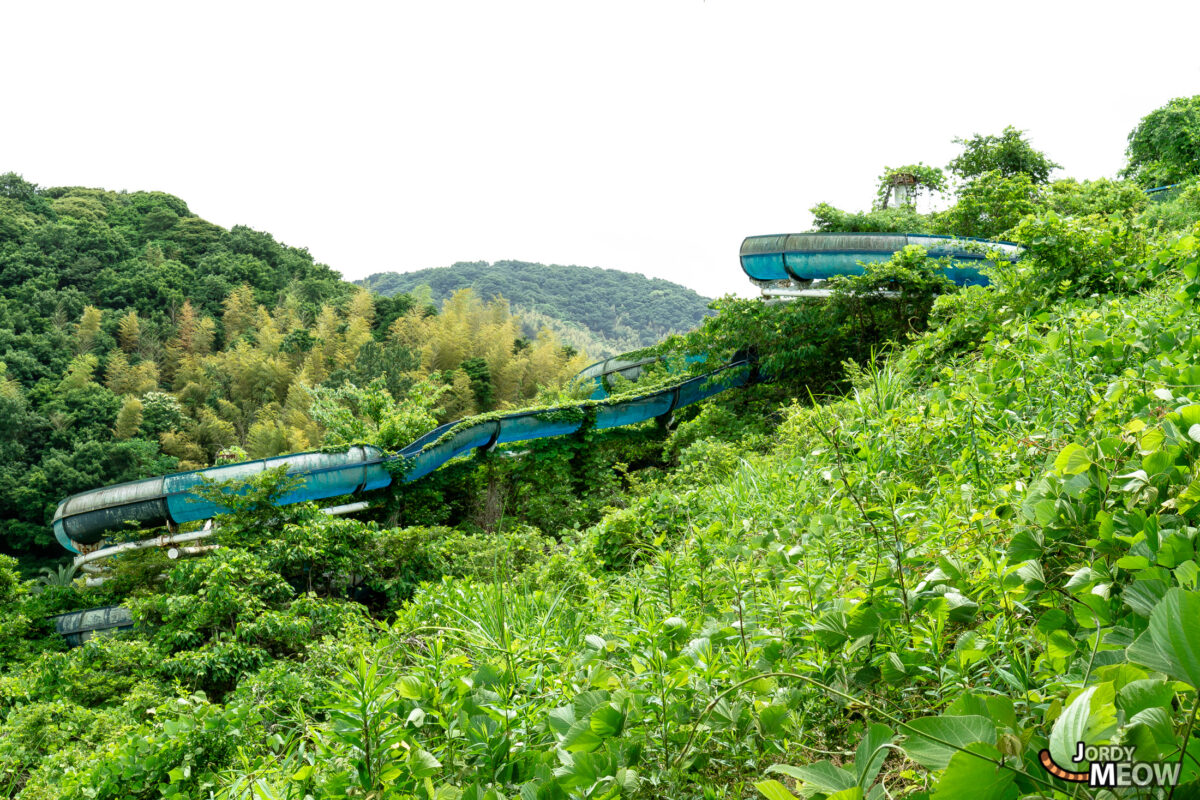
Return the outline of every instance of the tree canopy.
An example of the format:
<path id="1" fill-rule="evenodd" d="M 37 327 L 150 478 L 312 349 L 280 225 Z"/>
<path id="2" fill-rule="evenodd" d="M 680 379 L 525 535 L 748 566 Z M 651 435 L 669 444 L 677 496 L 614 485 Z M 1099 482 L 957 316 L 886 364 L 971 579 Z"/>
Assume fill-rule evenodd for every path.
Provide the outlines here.
<path id="1" fill-rule="evenodd" d="M 948 170 L 961 180 L 968 181 L 993 171 L 998 171 L 1002 177 L 1010 178 L 1020 174 L 1027 175 L 1033 184 L 1047 184 L 1051 172 L 1061 166 L 1047 158 L 1045 154 L 1033 148 L 1024 135 L 1025 132 L 1010 125 L 1006 127 L 1000 135 L 986 135 L 976 134 L 967 139 L 957 138 L 953 142 L 962 145 L 964 151 L 949 162 Z"/>
<path id="2" fill-rule="evenodd" d="M 1200 174 L 1200 94 L 1195 96 L 1176 98 L 1145 116 L 1129 134 L 1126 152 L 1128 163 L 1122 174 L 1146 188 L 1176 184 Z"/>

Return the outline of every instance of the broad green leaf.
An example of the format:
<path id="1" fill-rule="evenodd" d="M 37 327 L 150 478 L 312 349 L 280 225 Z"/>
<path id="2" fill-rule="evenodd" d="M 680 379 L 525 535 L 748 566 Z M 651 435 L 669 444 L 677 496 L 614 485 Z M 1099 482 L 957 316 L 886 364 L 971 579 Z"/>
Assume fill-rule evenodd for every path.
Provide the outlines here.
<path id="1" fill-rule="evenodd" d="M 999 726 L 1005 726 L 1016 729 L 1017 721 L 1013 699 L 1002 695 L 988 695 L 985 700 L 989 712 L 988 716 Z"/>
<path id="2" fill-rule="evenodd" d="M 591 730 L 590 723 L 590 718 L 576 721 L 570 728 L 563 737 L 560 746 L 565 750 L 573 752 L 590 752 L 602 745 L 602 739 Z"/>
<path id="3" fill-rule="evenodd" d="M 1150 676 L 1147 670 L 1123 660 L 1117 663 L 1097 667 L 1093 672 L 1096 677 L 1095 682 L 1111 682 L 1118 694 L 1128 685 L 1137 681 L 1146 679 Z M 1118 698 L 1117 704 L 1118 708 L 1122 708 Z"/>
<path id="4" fill-rule="evenodd" d="M 828 796 L 825 800 L 863 800 L 863 788 L 856 786 L 835 793 Z"/>
<path id="5" fill-rule="evenodd" d="M 549 711 L 549 725 L 553 732 L 559 736 L 564 736 L 576 721 L 575 711 L 573 706 L 563 706 Z"/>
<path id="6" fill-rule="evenodd" d="M 1149 560 L 1145 556 L 1135 555 L 1127 555 L 1118 559 L 1116 564 L 1119 568 L 1131 571 L 1146 569 L 1149 565 Z"/>
<path id="7" fill-rule="evenodd" d="M 772 779 L 758 782 L 753 785 L 766 800 L 797 800 L 796 796 L 792 793 L 778 781 Z"/>
<path id="8" fill-rule="evenodd" d="M 858 785 L 864 789 L 868 788 L 873 783 L 889 753 L 888 745 L 892 742 L 895 736 L 887 726 L 880 724 L 869 725 L 857 748 L 854 762 Z"/>
<path id="9" fill-rule="evenodd" d="M 1174 464 L 1174 456 L 1167 450 L 1156 450 L 1148 455 L 1142 460 L 1143 470 L 1152 478 L 1159 476 L 1171 470 Z"/>
<path id="10" fill-rule="evenodd" d="M 397 690 L 402 698 L 413 700 L 420 699 L 423 695 L 423 687 L 419 678 L 412 676 L 402 676 L 397 682 Z"/>
<path id="11" fill-rule="evenodd" d="M 760 729 L 763 735 L 769 737 L 777 737 L 782 735 L 786 728 L 790 711 L 786 705 L 775 704 L 764 707 L 758 712 Z"/>
<path id="12" fill-rule="evenodd" d="M 1186 589 L 1197 589 L 1197 578 L 1200 577 L 1200 567 L 1192 560 L 1186 560 L 1178 565 L 1174 571 L 1175 578 L 1181 586 Z"/>
<path id="13" fill-rule="evenodd" d="M 637 771 L 629 768 L 619 768 L 617 771 L 616 782 L 621 788 L 623 794 L 628 795 L 633 795 L 639 787 L 640 781 Z"/>
<path id="14" fill-rule="evenodd" d="M 1054 469 L 1062 475 L 1076 475 L 1086 471 L 1091 466 L 1092 462 L 1085 448 L 1075 443 L 1071 443 L 1059 453 L 1054 462 Z"/>
<path id="15" fill-rule="evenodd" d="M 741 704 L 731 704 L 727 698 L 721 698 L 716 703 L 710 716 L 709 726 L 717 730 L 727 730 L 737 725 L 742 708 Z"/>
<path id="16" fill-rule="evenodd" d="M 837 648 L 850 638 L 847 628 L 849 621 L 848 615 L 840 611 L 834 611 L 825 614 L 810 626 L 814 636 L 820 644 L 827 648 Z"/>
<path id="17" fill-rule="evenodd" d="M 1022 530 L 1015 535 L 1010 542 L 1007 553 L 1009 564 L 1017 564 L 1025 561 L 1039 559 L 1044 551 L 1044 546 L 1035 534 L 1027 530 Z"/>
<path id="18" fill-rule="evenodd" d="M 982 696 L 967 692 L 958 695 L 954 701 L 942 712 L 947 716 L 965 716 L 969 715 L 980 716 L 990 716 L 987 704 Z"/>
<path id="19" fill-rule="evenodd" d="M 1195 558 L 1195 542 L 1181 531 L 1171 531 L 1160 543 L 1157 555 L 1157 563 L 1169 569 Z M 1185 516 L 1194 517 L 1200 512 L 1200 506 L 1193 506 Z"/>
<path id="20" fill-rule="evenodd" d="M 1025 586 L 1034 586 L 1043 585 L 1045 582 L 1044 572 L 1039 561 L 1034 560 L 1030 560 L 1025 562 L 1017 569 L 1016 574 Z"/>
<path id="21" fill-rule="evenodd" d="M 1046 654 L 1056 670 L 1065 671 L 1076 653 L 1076 643 L 1073 637 L 1064 630 L 1058 630 L 1050 633 L 1047 638 L 1046 647 Z"/>
<path id="22" fill-rule="evenodd" d="M 1137 615 L 1144 617 L 1149 617 L 1155 607 L 1164 596 L 1167 590 L 1166 582 L 1156 579 L 1143 579 L 1135 581 L 1122 592 L 1122 599 Z"/>
<path id="23" fill-rule="evenodd" d="M 1162 753 L 1153 732 L 1147 724 L 1138 723 L 1138 724 L 1129 723 L 1123 727 L 1121 735 L 1122 746 L 1131 746 L 1135 748 L 1132 761 L 1160 761 Z"/>
<path id="24" fill-rule="evenodd" d="M 859 786 L 855 775 L 848 770 L 838 767 L 827 761 L 823 761 L 806 766 L 794 766 L 779 764 L 773 765 L 767 769 L 767 773 L 779 773 L 787 775 L 803 783 L 806 788 L 810 788 L 826 793 L 832 793 Z"/>
<path id="25" fill-rule="evenodd" d="M 574 698 L 573 703 L 575 714 L 577 719 L 583 719 L 587 718 L 593 708 L 609 699 L 609 692 L 601 690 L 593 690 L 579 694 Z"/>
<path id="26" fill-rule="evenodd" d="M 978 609 L 978 604 L 974 601 L 958 592 L 948 592 L 943 596 L 948 605 L 949 619 L 954 622 L 965 623 L 973 619 Z"/>
<path id="27" fill-rule="evenodd" d="M 1195 688 L 1200 688 L 1200 592 L 1171 588 L 1152 611 L 1148 630 L 1125 650 L 1129 660 L 1163 673 L 1174 679 L 1183 681 Z"/>
<path id="28" fill-rule="evenodd" d="M 555 770 L 555 775 L 564 787 L 570 788 L 593 785 L 601 777 L 596 758 L 591 755 L 583 753 L 569 753 L 560 750 L 558 755 L 563 767 Z"/>
<path id="29" fill-rule="evenodd" d="M 1014 784 L 1015 773 L 1011 770 L 998 765 L 1001 756 L 994 746 L 977 742 L 968 745 L 965 752 L 956 752 L 935 786 L 932 796 L 933 800 L 1006 800 L 1017 797 L 1017 789 Z"/>
<path id="30" fill-rule="evenodd" d="M 1054 631 L 1063 629 L 1066 626 L 1068 619 L 1067 613 L 1060 609 L 1054 608 L 1046 611 L 1039 619 L 1035 626 L 1037 630 L 1044 634 L 1048 634 Z"/>
<path id="31" fill-rule="evenodd" d="M 314 769 L 312 765 L 306 764 L 298 769 L 291 777 L 291 780 L 299 782 L 307 780 L 311 775 Z"/>
<path id="32" fill-rule="evenodd" d="M 1055 721 L 1051 732 L 1049 748 L 1056 763 L 1068 770 L 1079 768 L 1086 770 L 1086 765 L 1075 762 L 1073 756 L 1080 741 L 1092 745 L 1105 743 L 1116 727 L 1116 716 L 1114 704 L 1115 690 L 1110 682 L 1082 690 Z"/>
<path id="33" fill-rule="evenodd" d="M 624 719 L 624 714 L 610 702 L 597 706 L 592 712 L 589 719 L 589 727 L 592 733 L 601 738 L 607 738 L 618 734 L 623 727 Z"/>
<path id="34" fill-rule="evenodd" d="M 1176 509 L 1186 518 L 1192 519 L 1200 513 L 1200 481 L 1199 477 L 1190 483 L 1175 499 Z"/>
<path id="35" fill-rule="evenodd" d="M 996 728 L 992 720 L 984 716 L 972 715 L 959 717 L 941 716 L 925 717 L 913 721 L 904 731 L 907 737 L 902 747 L 910 758 L 928 769 L 934 770 L 946 768 L 955 752 L 969 744 L 980 742 L 994 745 L 996 741 Z"/>
<path id="36" fill-rule="evenodd" d="M 1048 525 L 1055 521 L 1059 515 L 1057 504 L 1054 499 L 1044 499 L 1035 503 L 1033 507 L 1036 521 L 1042 525 Z"/>
<path id="37" fill-rule="evenodd" d="M 1128 721 L 1129 725 L 1139 724 L 1144 725 L 1151 731 L 1161 752 L 1170 752 L 1178 748 L 1179 741 L 1175 734 L 1174 727 L 1170 713 L 1163 707 L 1154 707 L 1145 709 L 1132 716 Z"/>
<path id="38" fill-rule="evenodd" d="M 1127 481 L 1122 485 L 1121 490 L 1128 493 L 1137 492 L 1149 482 L 1150 478 L 1145 470 L 1138 469 L 1126 474 L 1116 476 L 1117 480 Z"/>
<path id="39" fill-rule="evenodd" d="M 432 754 L 425 750 L 420 748 L 416 748 L 410 752 L 408 762 L 409 768 L 413 776 L 419 779 L 431 776 L 439 770 L 442 765 Z"/>

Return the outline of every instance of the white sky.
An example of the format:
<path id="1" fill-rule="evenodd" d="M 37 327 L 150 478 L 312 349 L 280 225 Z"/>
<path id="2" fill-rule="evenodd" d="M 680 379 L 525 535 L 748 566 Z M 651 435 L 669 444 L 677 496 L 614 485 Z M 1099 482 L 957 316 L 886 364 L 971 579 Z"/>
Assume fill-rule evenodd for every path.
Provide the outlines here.
<path id="1" fill-rule="evenodd" d="M 1122 166 L 1126 135 L 1142 116 L 1173 97 L 1200 93 L 1200 50 L 1195 45 L 1200 2 L 756 2 L 752 0 L 641 0 L 637 2 L 429 2 L 423 3 L 5 3 L 0 9 L 0 173 L 11 170 L 42 186 L 71 185 L 171 192 L 211 222 L 266 230 L 353 278 L 475 260 L 513 259 L 617 268 L 674 280 L 709 295 L 750 290 L 736 258 L 743 236 L 808 229 L 808 208 L 822 200 L 857 210 L 869 204 L 882 167 L 918 161 L 942 166 L 958 151 L 950 139 L 1017 126 L 1076 178 L 1111 176 Z"/>

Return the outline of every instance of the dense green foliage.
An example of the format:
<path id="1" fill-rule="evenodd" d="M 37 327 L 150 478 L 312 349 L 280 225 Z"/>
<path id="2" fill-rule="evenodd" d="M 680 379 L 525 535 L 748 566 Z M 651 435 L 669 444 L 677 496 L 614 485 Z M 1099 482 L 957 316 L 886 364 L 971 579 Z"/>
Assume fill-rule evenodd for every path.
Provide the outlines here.
<path id="1" fill-rule="evenodd" d="M 921 165 L 886 170 L 881 176 L 878 197 L 869 212 L 846 212 L 823 203 L 812 208 L 815 229 L 819 231 L 931 233 L 984 238 L 997 238 L 1027 215 L 1035 212 L 1048 195 L 1064 194 L 1072 190 L 1064 183 L 1057 189 L 1044 189 L 1049 173 L 1058 166 L 1024 140 L 1023 133 L 1009 125 L 1000 136 L 977 135 L 967 140 L 955 139 L 964 149 L 946 168 L 958 179 L 952 206 L 944 210 L 922 215 L 916 209 L 916 200 L 923 191 L 942 192 L 947 188 L 941 170 Z M 906 185 L 906 200 L 901 206 L 888 208 L 887 194 L 898 181 Z M 1114 208 L 1103 198 L 1094 206 L 1108 210 Z M 1101 193 L 1098 189 L 1072 192 L 1091 196 Z M 1080 197 L 1076 206 L 1086 202 Z M 1112 183 L 1104 180 L 1105 189 Z"/>
<path id="2" fill-rule="evenodd" d="M 161 193 L 120 193 L 78 188 L 39 188 L 12 174 L 0 177 L 0 430 L 0 551 L 21 554 L 29 570 L 42 558 L 62 557 L 48 525 L 57 502 L 75 492 L 181 469 L 198 468 L 241 454 L 258 458 L 354 440 L 337 411 L 369 397 L 408 402 L 404 409 L 360 415 L 358 428 L 388 432 L 386 447 L 401 446 L 421 432 L 419 425 L 528 401 L 544 386 L 556 386 L 587 362 L 550 333 L 512 315 L 503 303 L 484 304 L 467 292 L 448 302 L 444 313 L 403 294 L 385 298 L 351 285 L 302 250 L 278 244 L 270 235 L 239 226 L 227 231 L 194 216 L 180 199 Z"/>
<path id="3" fill-rule="evenodd" d="M 1082 218 L 1097 216 L 1127 221 L 1147 207 L 1147 197 L 1135 182 L 1105 179 L 1078 181 L 1068 178 L 1050 182 L 1050 173 L 1059 166 L 1029 144 L 1021 131 L 1009 126 L 998 136 L 976 135 L 967 140 L 955 139 L 964 149 L 946 168 L 957 180 L 950 207 L 929 213 L 918 213 L 914 203 L 922 190 L 941 192 L 946 190 L 941 171 L 921 165 L 887 169 L 880 178 L 878 197 L 869 212 L 848 212 L 822 202 L 811 208 L 815 230 L 825 232 L 910 232 L 985 238 L 1004 238 L 1025 216 L 1049 209 L 1063 217 Z M 1167 208 L 1146 217 L 1143 222 L 1172 230 L 1185 226 L 1189 217 L 1186 207 L 1172 220 L 1173 208 Z M 910 183 L 909 201 L 898 207 L 887 207 L 887 194 L 898 179 Z"/>
<path id="4" fill-rule="evenodd" d="M 953 291 L 919 247 L 838 284 L 828 304 L 725 301 L 696 331 L 669 340 L 641 389 L 712 364 L 682 362 L 681 352 L 757 352 L 759 371 L 776 379 L 681 412 L 676 424 L 580 433 L 474 455 L 383 499 L 360 519 L 331 519 L 309 505 L 274 506 L 288 481 L 270 472 L 230 496 L 211 551 L 172 562 L 155 550 L 122 555 L 98 588 L 57 575 L 22 581 L 11 558 L 0 560 L 0 785 L 9 796 L 32 798 L 384 798 L 534 800 L 625 797 L 853 800 L 971 798 L 1193 797 L 1199 790 L 1200 620 L 1200 209 L 1193 190 L 1148 207 L 1122 183 L 1060 181 L 1038 188 L 1034 208 L 1003 233 L 1025 247 L 1022 260 L 989 266 L 992 286 Z M 1179 767 L 1180 784 L 1104 794 L 1051 776 L 1038 761 L 1043 749 L 1064 769 L 1087 770 L 1073 759 L 1077 741 L 1130 748 L 1136 761 Z M 332 435 L 382 438 L 431 412 L 428 394 L 397 401 L 383 384 L 317 392 Z M 136 629 L 68 650 L 48 631 L 47 614 L 119 601 L 134 611 Z M 543 406 L 573 399 L 570 389 L 538 395 Z M 472 305 L 461 299 L 441 316 L 470 318 Z M 147 398 L 142 423 L 165 413 Z"/>
<path id="5" fill-rule="evenodd" d="M 1051 161 L 1042 153 L 1034 149 L 1024 137 L 1024 132 L 1008 125 L 999 136 L 976 134 L 968 139 L 955 138 L 954 142 L 963 146 L 963 152 L 950 161 L 947 169 L 961 180 L 967 182 L 994 171 L 1007 178 L 1026 174 L 1035 185 L 1048 183 L 1050 173 L 1061 166 Z"/>
<path id="6" fill-rule="evenodd" d="M 1164 106 L 1148 114 L 1129 135 L 1126 153 L 1128 160 L 1124 175 L 1146 188 L 1175 184 L 1200 175 L 1200 95 L 1174 99 Z"/>
<path id="7" fill-rule="evenodd" d="M 874 209 L 864 212 L 847 212 L 825 203 L 819 203 L 810 210 L 814 218 L 814 230 L 824 232 L 873 232 L 896 233 L 933 233 L 929 218 L 908 205 L 881 209 Z"/>
<path id="8" fill-rule="evenodd" d="M 377 273 L 358 283 L 385 296 L 418 292 L 420 286 L 428 286 L 433 300 L 440 303 L 459 289 L 470 287 L 484 301 L 502 295 L 529 321 L 550 326 L 565 342 L 598 358 L 652 345 L 667 335 L 693 329 L 705 317 L 709 300 L 676 283 L 611 269 L 536 264 L 517 261 L 499 261 L 493 264 L 473 262 L 403 273 Z"/>

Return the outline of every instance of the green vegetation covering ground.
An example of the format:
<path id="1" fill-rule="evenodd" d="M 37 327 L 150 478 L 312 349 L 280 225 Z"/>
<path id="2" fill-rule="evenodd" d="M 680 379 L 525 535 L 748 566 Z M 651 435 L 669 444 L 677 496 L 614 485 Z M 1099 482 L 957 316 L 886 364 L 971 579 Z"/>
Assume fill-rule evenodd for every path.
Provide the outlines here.
<path id="1" fill-rule="evenodd" d="M 566 343 L 600 358 L 652 345 L 669 334 L 689 331 L 696 327 L 708 312 L 709 299 L 673 282 L 611 269 L 539 264 L 517 261 L 462 262 L 449 266 L 404 273 L 377 273 L 357 283 L 385 296 L 428 291 L 434 302 L 440 302 L 461 288 L 470 288 L 484 300 L 503 295 L 528 322 L 552 328 Z"/>
<path id="2" fill-rule="evenodd" d="M 230 497 L 211 551 L 172 563 L 156 550 L 122 555 L 101 586 L 86 587 L 64 572 L 24 581 L 11 558 L 0 561 L 0 787 L 20 798 L 751 798 L 973 798 L 1192 797 L 1200 790 L 1200 661 L 1200 473 L 1200 174 L 1164 201 L 1144 206 L 1116 182 L 1048 183 L 1051 162 L 1008 133 L 965 140 L 963 164 L 997 164 L 974 179 L 1038 187 L 1002 234 L 1026 248 L 1020 262 L 991 265 L 992 286 L 953 290 L 919 247 L 836 285 L 832 299 L 773 304 L 725 298 L 700 328 L 659 348 L 670 363 L 686 350 L 721 359 L 750 348 L 771 380 L 691 409 L 676 426 L 592 431 L 466 458 L 380 500 L 361 520 L 330 518 L 309 505 L 273 506 L 287 479 L 272 472 Z M 1050 775 L 1040 753 L 1072 771 L 1077 741 L 1127 747 L 1133 761 L 1179 766 L 1179 786 L 1101 791 Z M 348 382 L 341 389 L 355 397 L 328 428 L 378 440 L 428 421 L 434 400 L 427 391 L 393 396 Z M 110 603 L 131 608 L 137 628 L 69 650 L 50 633 L 47 613 Z M 990 225 L 1006 215 L 981 207 L 963 177 L 949 213 Z M 573 398 L 570 388 L 539 395 L 541 405 Z M 664 366 L 647 385 L 671 380 Z"/>

